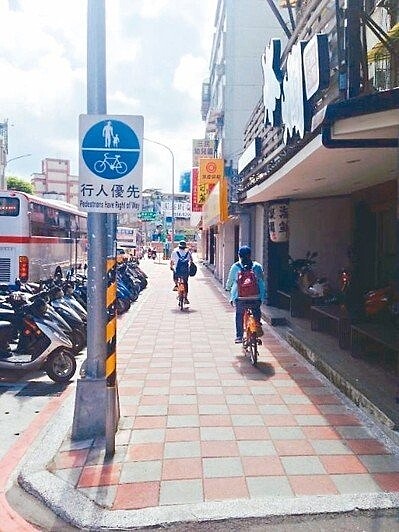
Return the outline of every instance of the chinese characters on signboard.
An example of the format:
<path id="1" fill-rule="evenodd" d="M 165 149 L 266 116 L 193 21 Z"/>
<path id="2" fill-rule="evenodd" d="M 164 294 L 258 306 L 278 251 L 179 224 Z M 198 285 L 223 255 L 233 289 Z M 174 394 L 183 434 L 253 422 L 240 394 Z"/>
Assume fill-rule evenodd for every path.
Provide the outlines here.
<path id="1" fill-rule="evenodd" d="M 288 214 L 288 203 L 277 203 L 269 206 L 269 213 L 268 217 L 269 223 L 269 231 L 270 241 L 278 243 L 287 242 L 289 237 Z"/>

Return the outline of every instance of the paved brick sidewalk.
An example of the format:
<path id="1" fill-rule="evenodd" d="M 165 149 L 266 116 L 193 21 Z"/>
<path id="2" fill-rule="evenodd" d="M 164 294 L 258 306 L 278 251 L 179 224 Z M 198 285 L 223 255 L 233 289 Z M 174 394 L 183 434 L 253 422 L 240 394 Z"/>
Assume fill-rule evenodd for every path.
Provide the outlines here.
<path id="1" fill-rule="evenodd" d="M 104 461 L 104 452 L 96 441 L 73 444 L 66 440 L 49 468 L 58 476 L 101 505 L 111 510 L 131 509 L 234 499 L 251 499 L 270 496 L 296 498 L 312 495 L 366 494 L 378 492 L 399 492 L 399 455 L 389 446 L 378 440 L 358 410 L 350 405 L 340 394 L 266 325 L 258 368 L 253 368 L 240 347 L 234 344 L 233 311 L 207 271 L 200 271 L 190 284 L 190 311 L 178 310 L 168 266 L 144 260 L 142 264 L 150 276 L 149 284 L 130 314 L 122 317 L 118 343 L 118 378 L 122 417 L 116 440 L 116 453 L 112 460 Z"/>

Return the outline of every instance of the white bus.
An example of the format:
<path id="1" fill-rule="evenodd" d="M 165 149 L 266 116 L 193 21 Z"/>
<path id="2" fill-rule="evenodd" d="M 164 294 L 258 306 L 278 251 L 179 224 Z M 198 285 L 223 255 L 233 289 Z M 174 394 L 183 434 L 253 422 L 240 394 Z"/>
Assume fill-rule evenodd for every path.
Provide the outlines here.
<path id="1" fill-rule="evenodd" d="M 0 192 L 0 283 L 13 284 L 17 278 L 24 282 L 48 278 L 54 274 L 55 269 L 58 265 L 64 270 L 73 266 L 75 269 L 84 264 L 87 259 L 87 214 L 80 211 L 75 207 L 65 202 L 54 200 L 48 200 L 21 192 L 9 190 Z"/>

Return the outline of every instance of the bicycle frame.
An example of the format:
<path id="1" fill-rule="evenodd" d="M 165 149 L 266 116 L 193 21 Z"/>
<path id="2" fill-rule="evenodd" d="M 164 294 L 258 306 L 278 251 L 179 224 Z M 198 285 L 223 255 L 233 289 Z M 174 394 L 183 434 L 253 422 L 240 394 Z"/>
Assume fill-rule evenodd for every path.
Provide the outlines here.
<path id="1" fill-rule="evenodd" d="M 258 344 L 261 344 L 261 341 L 258 337 L 258 330 L 259 324 L 255 317 L 251 308 L 246 308 L 244 312 L 243 319 L 243 345 L 245 352 L 249 351 L 252 366 L 256 366 L 257 362 L 258 354 Z"/>
<path id="2" fill-rule="evenodd" d="M 177 279 L 177 283 L 178 291 L 177 289 L 178 295 L 178 303 L 180 310 L 184 310 L 184 302 L 187 296 L 184 280 L 184 279 L 180 277 Z"/>

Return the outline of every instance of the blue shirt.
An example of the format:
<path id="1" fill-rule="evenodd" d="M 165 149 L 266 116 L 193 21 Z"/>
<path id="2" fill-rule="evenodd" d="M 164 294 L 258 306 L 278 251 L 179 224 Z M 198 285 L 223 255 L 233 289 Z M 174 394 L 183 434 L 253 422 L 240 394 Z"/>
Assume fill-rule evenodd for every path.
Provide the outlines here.
<path id="1" fill-rule="evenodd" d="M 226 290 L 230 290 L 230 301 L 234 301 L 238 299 L 238 287 L 237 285 L 238 275 L 242 268 L 239 261 L 231 266 L 226 284 Z M 260 296 L 260 300 L 265 303 L 266 297 L 266 288 L 263 276 L 263 268 L 261 264 L 253 260 L 253 264 L 252 268 L 257 278 L 259 287 Z"/>

